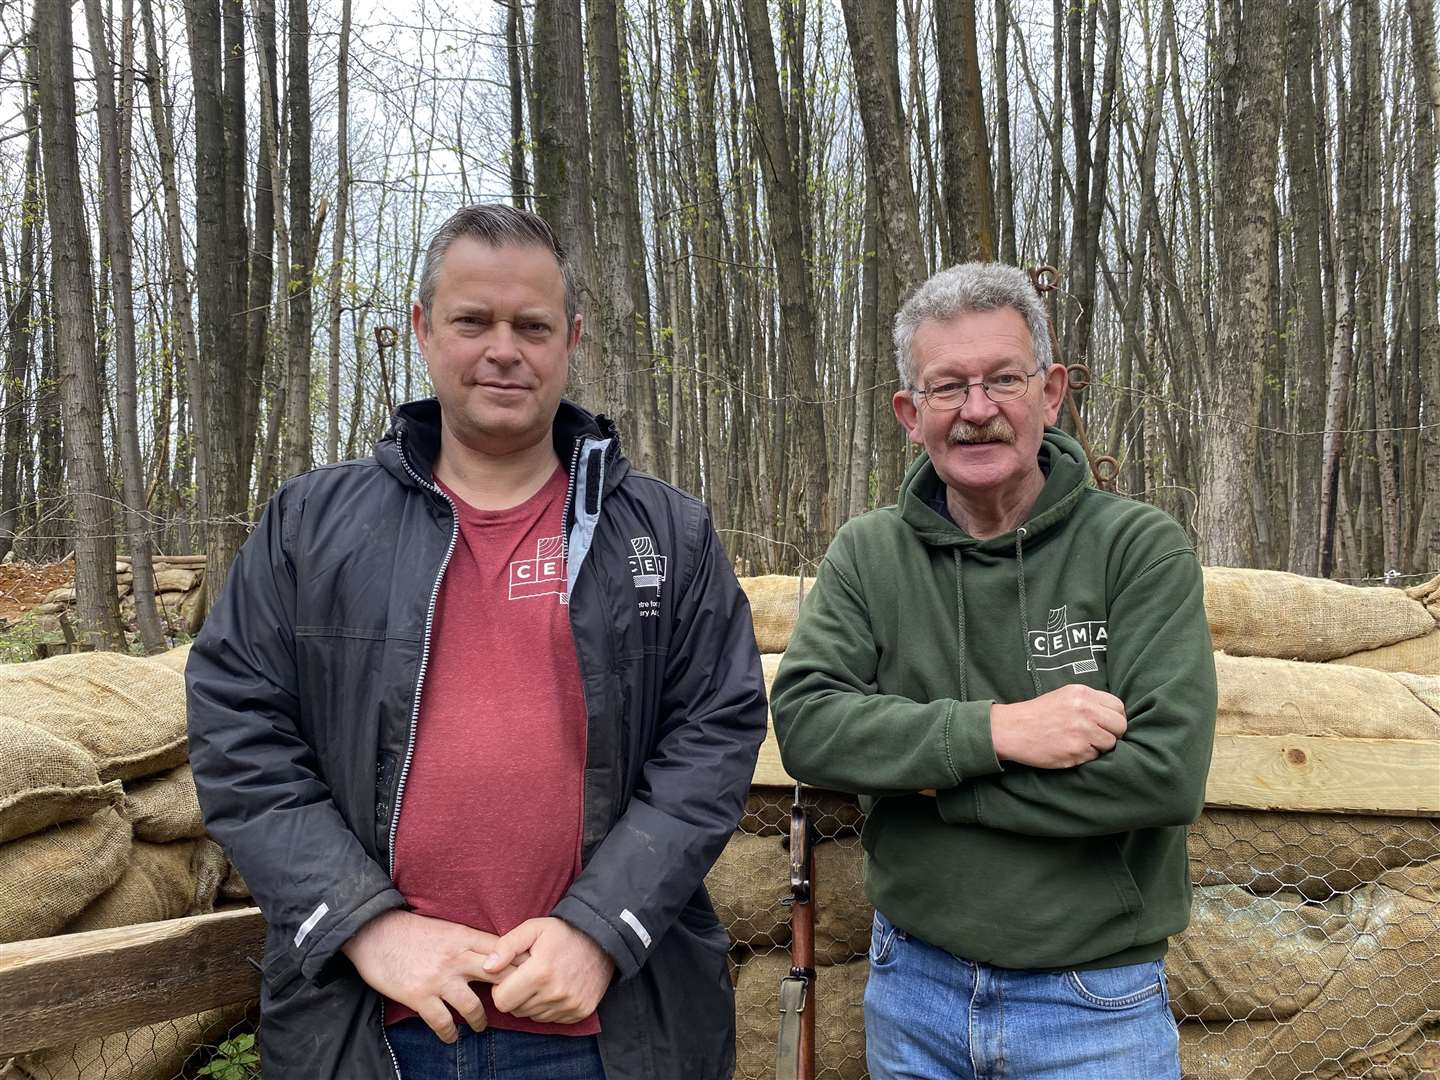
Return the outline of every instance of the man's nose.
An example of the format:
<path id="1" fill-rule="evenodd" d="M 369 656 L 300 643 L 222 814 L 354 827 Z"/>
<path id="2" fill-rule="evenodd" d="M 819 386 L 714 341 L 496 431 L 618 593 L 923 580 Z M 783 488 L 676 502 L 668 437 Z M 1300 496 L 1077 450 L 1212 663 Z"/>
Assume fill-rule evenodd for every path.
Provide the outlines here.
<path id="1" fill-rule="evenodd" d="M 959 413 L 962 418 L 972 423 L 981 424 L 992 418 L 998 411 L 997 406 L 985 393 L 980 382 L 976 381 L 970 385 L 965 399 L 960 408 Z"/>
<path id="2" fill-rule="evenodd" d="M 507 321 L 496 321 L 488 330 L 485 352 L 486 358 L 497 364 L 509 366 L 518 363 L 521 359 L 518 337 L 515 333 L 512 325 Z"/>

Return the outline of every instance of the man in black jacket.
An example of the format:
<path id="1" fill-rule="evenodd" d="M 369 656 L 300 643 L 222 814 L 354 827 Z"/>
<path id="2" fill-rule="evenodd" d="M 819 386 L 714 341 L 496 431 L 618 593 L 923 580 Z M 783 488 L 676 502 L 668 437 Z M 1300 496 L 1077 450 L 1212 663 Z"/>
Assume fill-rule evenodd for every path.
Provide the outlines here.
<path id="1" fill-rule="evenodd" d="M 321 468 L 285 483 L 239 556 L 188 662 L 191 760 L 207 824 L 241 871 L 268 921 L 260 1038 L 267 1080 L 452 1076 L 494 1077 L 629 1080 L 719 1080 L 733 1075 L 734 1009 L 725 956 L 727 944 L 702 882 L 739 818 L 765 724 L 765 694 L 746 602 L 701 503 L 628 466 L 612 425 L 560 399 L 582 325 L 566 258 L 542 219 L 499 204 L 462 209 L 431 240 L 413 321 L 439 399 L 403 405 L 372 458 Z"/>

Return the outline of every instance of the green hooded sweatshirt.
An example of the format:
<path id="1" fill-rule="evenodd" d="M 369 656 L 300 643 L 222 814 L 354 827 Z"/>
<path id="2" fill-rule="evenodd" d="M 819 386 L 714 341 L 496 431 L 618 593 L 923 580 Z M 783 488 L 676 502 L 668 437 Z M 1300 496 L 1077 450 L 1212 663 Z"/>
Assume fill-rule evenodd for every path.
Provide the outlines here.
<path id="1" fill-rule="evenodd" d="M 868 898 L 894 925 L 960 957 L 1013 969 L 1105 968 L 1162 957 L 1168 936 L 1186 927 L 1191 904 L 1184 828 L 1200 814 L 1213 740 L 1218 693 L 1198 559 L 1179 526 L 1161 510 L 1092 488 L 1083 451 L 1071 437 L 1047 428 L 1039 455 L 1047 480 L 1027 522 L 1009 534 L 977 541 L 942 514 L 944 486 L 925 456 L 908 471 L 898 504 L 857 517 L 837 532 L 804 605 L 773 687 L 772 713 L 784 764 L 791 775 L 812 786 L 861 794 L 869 810 L 863 833 Z M 1114 749 L 1076 767 L 1049 770 L 996 760 L 989 722 L 990 705 L 1034 698 L 1073 682 L 1105 690 L 1124 701 L 1129 727 Z"/>

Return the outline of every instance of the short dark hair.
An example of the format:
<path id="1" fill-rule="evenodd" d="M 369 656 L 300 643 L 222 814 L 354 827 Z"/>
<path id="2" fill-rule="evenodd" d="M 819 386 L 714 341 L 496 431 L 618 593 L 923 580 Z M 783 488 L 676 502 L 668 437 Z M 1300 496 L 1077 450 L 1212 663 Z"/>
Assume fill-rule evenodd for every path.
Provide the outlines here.
<path id="1" fill-rule="evenodd" d="M 469 236 L 492 248 L 510 245 L 543 247 L 554 256 L 563 277 L 567 323 L 572 325 L 579 309 L 577 284 L 573 267 L 565 250 L 546 221 L 537 215 L 504 203 L 482 203 L 461 208 L 449 217 L 433 235 L 427 247 L 418 288 L 418 301 L 428 325 L 440 265 L 451 244 L 459 237 Z"/>

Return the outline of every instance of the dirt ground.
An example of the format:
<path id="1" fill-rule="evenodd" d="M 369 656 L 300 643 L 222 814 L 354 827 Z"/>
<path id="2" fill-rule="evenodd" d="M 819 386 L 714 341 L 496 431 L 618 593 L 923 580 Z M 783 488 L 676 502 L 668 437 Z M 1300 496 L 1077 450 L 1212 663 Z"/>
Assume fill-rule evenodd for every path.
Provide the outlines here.
<path id="1" fill-rule="evenodd" d="M 73 560 L 48 564 L 34 564 L 20 561 L 0 565 L 0 619 L 14 621 L 35 605 L 41 603 L 52 590 L 73 584 L 75 572 Z"/>

